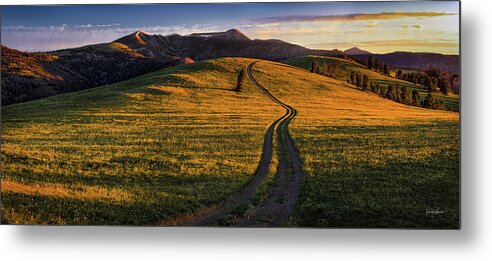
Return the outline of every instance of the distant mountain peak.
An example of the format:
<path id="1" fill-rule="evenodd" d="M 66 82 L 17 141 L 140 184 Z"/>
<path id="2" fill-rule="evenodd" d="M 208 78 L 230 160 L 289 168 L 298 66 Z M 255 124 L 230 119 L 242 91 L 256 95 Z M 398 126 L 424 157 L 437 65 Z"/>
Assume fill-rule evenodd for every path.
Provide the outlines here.
<path id="1" fill-rule="evenodd" d="M 149 35 L 148 34 L 142 30 L 140 30 L 135 33 L 135 35 L 136 41 L 141 44 L 146 44 L 146 41 L 141 38 Z"/>
<path id="2" fill-rule="evenodd" d="M 252 40 L 248 37 L 242 32 L 236 29 L 231 29 L 224 32 L 219 32 L 199 33 L 194 33 L 189 36 L 194 36 L 210 38 L 218 38 L 230 40 L 247 41 L 248 41 Z"/>
<path id="3" fill-rule="evenodd" d="M 143 30 L 139 30 L 135 32 L 134 35 L 137 36 L 147 36 L 151 35 Z"/>
<path id="4" fill-rule="evenodd" d="M 229 30 L 228 30 L 224 33 L 226 34 L 234 36 L 238 36 L 250 39 L 243 33 L 243 32 L 237 29 L 231 29 Z"/>
<path id="5" fill-rule="evenodd" d="M 345 50 L 344 53 L 350 55 L 367 55 L 371 54 L 370 52 L 363 50 L 362 50 L 357 47 L 352 47 L 352 48 Z"/>
<path id="6" fill-rule="evenodd" d="M 120 38 L 114 41 L 115 42 L 123 43 L 124 44 L 129 46 L 140 45 L 145 45 L 146 43 L 146 41 L 141 37 L 145 37 L 150 35 L 149 34 L 142 30 L 138 30 L 138 31 Z"/>

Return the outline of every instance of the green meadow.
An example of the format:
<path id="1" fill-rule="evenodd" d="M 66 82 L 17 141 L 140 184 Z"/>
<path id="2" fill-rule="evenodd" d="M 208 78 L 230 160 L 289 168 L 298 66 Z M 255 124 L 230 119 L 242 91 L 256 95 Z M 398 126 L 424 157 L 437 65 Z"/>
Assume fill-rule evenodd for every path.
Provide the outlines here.
<path id="1" fill-rule="evenodd" d="M 241 58 L 223 58 L 168 68 L 113 85 L 2 107 L 2 224 L 101 224 L 124 225 L 168 225 L 180 219 L 222 202 L 244 187 L 254 174 L 261 156 L 263 141 L 268 126 L 286 111 L 274 103 L 245 78 L 240 89 L 236 89 L 238 73 L 254 60 Z M 459 228 L 459 116 L 457 112 L 425 109 L 403 105 L 360 90 L 345 82 L 356 64 L 340 62 L 334 79 L 309 72 L 305 69 L 312 59 L 324 59 L 327 63 L 335 58 L 303 57 L 280 63 L 262 61 L 254 65 L 253 70 L 256 79 L 277 98 L 295 108 L 298 114 L 288 127 L 302 162 L 303 172 L 300 198 L 285 225 L 295 227 L 386 227 L 409 228 Z M 251 203 L 253 207 L 263 200 L 275 179 L 277 160 L 273 157 L 270 175 Z M 404 82 L 361 68 L 374 81 Z M 458 98 L 449 97 L 449 104 L 458 104 Z"/>
<path id="2" fill-rule="evenodd" d="M 345 82 L 312 73 L 306 75 L 306 71 L 283 65 L 263 62 L 256 65 L 256 73 L 261 83 L 280 99 L 297 109 L 299 113 L 290 129 L 303 162 L 304 174 L 300 200 L 286 225 L 297 227 L 362 227 L 425 228 L 459 228 L 459 114 L 454 112 L 432 110 L 408 106 L 390 101 L 368 92 L 364 92 Z M 433 210 L 443 211 L 443 214 L 431 214 Z"/>
<path id="3" fill-rule="evenodd" d="M 55 224 L 117 224 L 144 225 L 159 224 L 223 200 L 242 187 L 254 173 L 261 154 L 262 143 L 267 126 L 283 112 L 245 80 L 241 92 L 234 91 L 238 71 L 251 61 L 246 59 L 219 59 L 159 71 L 114 85 L 8 106 L 2 108 L 2 223 Z"/>
<path id="4" fill-rule="evenodd" d="M 313 61 L 315 61 L 321 65 L 325 64 L 337 68 L 334 72 L 333 77 L 344 82 L 349 78 L 352 71 L 362 74 L 366 74 L 373 83 L 386 87 L 392 83 L 394 87 L 397 83 L 401 87 L 405 86 L 410 92 L 414 90 L 418 91 L 422 101 L 428 93 L 427 89 L 422 89 L 421 87 L 409 82 L 392 77 L 387 76 L 373 70 L 369 69 L 363 65 L 355 62 L 333 57 L 315 56 L 305 56 L 293 58 L 283 61 L 283 63 L 309 70 Z M 459 95 L 453 94 L 444 95 L 439 92 L 434 92 L 433 95 L 445 103 L 445 109 L 458 112 L 459 110 Z M 393 72 L 391 76 L 395 76 Z"/>

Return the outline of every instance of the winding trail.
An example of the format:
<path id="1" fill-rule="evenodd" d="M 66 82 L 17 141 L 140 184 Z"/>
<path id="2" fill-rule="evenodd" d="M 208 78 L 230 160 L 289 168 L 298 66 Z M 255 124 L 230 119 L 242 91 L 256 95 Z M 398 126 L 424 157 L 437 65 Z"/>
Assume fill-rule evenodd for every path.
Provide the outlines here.
<path id="1" fill-rule="evenodd" d="M 271 100 L 285 108 L 286 112 L 269 126 L 264 139 L 262 155 L 259 164 L 251 181 L 241 190 L 223 204 L 218 206 L 212 207 L 201 214 L 193 216 L 191 222 L 177 223 L 174 225 L 187 225 L 204 226 L 220 220 L 232 212 L 239 207 L 249 203 L 254 196 L 260 185 L 264 181 L 268 174 L 273 151 L 273 141 L 274 131 L 276 131 L 278 145 L 279 161 L 279 165 L 277 169 L 276 180 L 275 184 L 271 187 L 267 197 L 260 206 L 257 206 L 244 217 L 235 222 L 235 226 L 280 226 L 286 219 L 294 207 L 299 196 L 302 173 L 302 169 L 298 154 L 288 130 L 288 126 L 291 120 L 297 115 L 297 111 L 289 105 L 282 102 L 273 95 L 254 78 L 252 68 L 258 61 L 254 61 L 248 65 L 247 70 L 248 77 L 256 87 L 257 87 Z"/>
<path id="2" fill-rule="evenodd" d="M 239 226 L 281 226 L 295 206 L 299 197 L 302 174 L 302 167 L 300 159 L 292 138 L 288 130 L 288 126 L 292 119 L 297 115 L 297 111 L 291 106 L 281 101 L 273 95 L 254 78 L 252 67 L 259 61 L 255 61 L 248 65 L 247 71 L 249 79 L 268 97 L 273 101 L 283 107 L 286 111 L 287 116 L 284 120 L 280 122 L 277 128 L 277 136 L 279 159 L 279 165 L 277 169 L 276 179 L 276 183 L 270 191 L 268 198 L 250 214 L 238 223 Z"/>

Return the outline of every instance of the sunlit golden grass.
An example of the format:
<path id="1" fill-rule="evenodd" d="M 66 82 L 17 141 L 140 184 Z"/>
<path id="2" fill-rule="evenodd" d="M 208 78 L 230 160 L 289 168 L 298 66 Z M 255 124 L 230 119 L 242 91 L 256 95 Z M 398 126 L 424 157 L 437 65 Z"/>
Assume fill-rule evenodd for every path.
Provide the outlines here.
<path id="1" fill-rule="evenodd" d="M 308 70 L 310 69 L 312 61 L 316 61 L 320 65 L 326 64 L 332 67 L 337 66 L 335 71 L 333 77 L 341 81 L 345 81 L 349 78 L 352 71 L 362 74 L 366 74 L 373 83 L 379 84 L 382 86 L 387 86 L 390 84 L 402 86 L 406 86 L 409 91 L 417 90 L 423 100 L 427 94 L 427 90 L 422 89 L 414 84 L 406 81 L 387 76 L 373 70 L 369 70 L 365 66 L 358 63 L 339 58 L 320 56 L 304 56 L 293 58 L 283 61 L 283 63 Z M 459 95 L 454 94 L 444 95 L 438 92 L 433 93 L 433 95 L 441 100 L 445 103 L 446 109 L 454 111 L 459 111 Z"/>
<path id="2" fill-rule="evenodd" d="M 69 54 L 74 51 L 79 50 L 77 51 L 84 50 L 90 48 L 100 51 L 113 51 L 125 53 L 135 57 L 144 57 L 143 55 L 123 44 L 118 42 L 110 42 L 112 43 L 108 43 L 89 45 L 74 49 L 70 49 L 60 50 L 52 52 L 52 54 L 58 55 L 61 56 Z"/>
<path id="3" fill-rule="evenodd" d="M 283 109 L 267 98 L 246 79 L 241 92 L 234 91 L 238 71 L 250 63 L 251 59 L 227 58 L 173 67 L 110 86 L 57 96 L 2 108 L 2 215 L 2 223 L 115 224 L 162 224 L 224 200 L 244 186 L 256 169 L 261 152 L 264 135 L 269 124 L 284 113 Z M 459 216 L 459 113 L 424 109 L 402 105 L 357 89 L 343 81 L 319 75 L 288 65 L 263 61 L 254 66 L 255 78 L 281 100 L 297 109 L 298 114 L 289 127 L 303 162 L 304 175 L 300 200 L 287 225 L 294 226 L 358 227 L 457 227 Z M 269 187 L 262 185 L 256 195 L 253 204 L 263 201 Z M 442 215 L 426 215 L 426 209 L 444 210 Z M 275 157 L 269 171 L 273 174 L 278 161 Z M 274 182 L 274 176 L 270 175 L 267 183 Z M 125 195 L 123 201 L 115 195 Z"/>
<path id="4" fill-rule="evenodd" d="M 459 223 L 459 113 L 425 109 L 403 105 L 354 88 L 345 82 L 311 73 L 307 75 L 304 70 L 286 67 L 285 65 L 260 62 L 255 67 L 255 75 L 262 84 L 283 101 L 297 109 L 298 115 L 292 123 L 290 129 L 299 151 L 306 176 L 303 181 L 301 199 L 289 221 L 290 226 L 355 227 L 384 227 L 457 228 Z M 426 215 L 427 209 L 438 209 L 445 212 L 440 215 Z"/>
<path id="5" fill-rule="evenodd" d="M 36 195 L 60 198 L 69 198 L 85 200 L 93 200 L 115 202 L 123 202 L 127 203 L 133 201 L 131 194 L 124 190 L 115 188 L 109 189 L 96 186 L 91 186 L 65 185 L 47 183 L 39 184 L 26 184 L 14 181 L 6 180 L 2 182 L 2 192 L 9 192 L 30 195 Z"/>
<path id="6" fill-rule="evenodd" d="M 237 72 L 245 67 L 251 60 L 247 59 L 220 59 L 195 64 L 191 64 L 160 71 L 110 86 L 9 106 L 2 108 L 3 142 L 2 147 L 3 189 L 2 221 L 6 223 L 19 223 L 150 224 L 168 219 L 223 200 L 242 187 L 254 173 L 261 154 L 263 138 L 269 124 L 282 114 L 281 110 L 246 80 L 242 92 L 232 91 L 236 84 Z M 105 191 L 120 191 L 133 201 L 115 205 L 106 200 Z M 96 188 L 101 191 L 100 198 L 88 198 Z M 51 214 L 52 207 L 65 206 L 60 217 L 57 210 Z M 34 215 L 40 218 L 24 220 L 18 218 Z M 24 184 L 22 188 L 12 189 L 12 184 Z M 83 191 L 75 192 L 77 187 L 83 187 Z M 100 212 L 105 215 L 93 215 Z"/>

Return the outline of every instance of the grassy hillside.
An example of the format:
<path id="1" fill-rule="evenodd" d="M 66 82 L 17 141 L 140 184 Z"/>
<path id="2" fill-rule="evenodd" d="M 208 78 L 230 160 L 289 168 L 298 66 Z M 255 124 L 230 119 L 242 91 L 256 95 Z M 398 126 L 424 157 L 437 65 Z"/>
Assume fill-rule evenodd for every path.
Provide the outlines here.
<path id="1" fill-rule="evenodd" d="M 418 87 L 412 83 L 383 75 L 375 71 L 367 69 L 364 65 L 354 62 L 339 58 L 320 56 L 303 56 L 285 60 L 283 63 L 308 70 L 309 70 L 313 61 L 317 61 L 319 65 L 326 64 L 332 66 L 330 67 L 337 66 L 335 71 L 333 77 L 344 82 L 349 78 L 352 71 L 355 71 L 359 73 L 368 75 L 369 79 L 375 83 L 378 83 L 383 86 L 387 86 L 391 83 L 393 84 L 397 83 L 401 86 L 406 86 L 410 92 L 414 90 L 418 90 L 422 100 L 427 95 L 427 91 Z M 444 95 L 440 93 L 433 93 L 433 95 L 443 101 L 448 110 L 459 111 L 459 95 L 454 94 Z"/>
<path id="2" fill-rule="evenodd" d="M 285 111 L 266 97 L 246 79 L 240 92 L 234 91 L 238 71 L 246 68 L 252 59 L 227 58 L 179 66 L 155 72 L 114 85 L 44 99 L 2 108 L 3 143 L 2 150 L 2 223 L 159 224 L 223 200 L 244 186 L 256 169 L 267 126 Z M 255 78 L 274 95 L 297 110 L 298 114 L 289 127 L 303 162 L 304 174 L 300 200 L 288 222 L 290 226 L 355 227 L 457 227 L 459 220 L 459 113 L 405 106 L 356 89 L 345 82 L 315 74 L 284 64 L 262 61 L 253 66 Z M 425 214 L 428 209 L 443 210 L 441 215 Z"/>
<path id="3" fill-rule="evenodd" d="M 1 46 L 2 54 L 1 100 L 3 105 L 7 105 L 81 90 L 99 86 L 107 85 L 122 81 L 179 63 L 178 58 L 163 59 L 145 57 L 121 43 L 109 43 L 93 45 L 47 53 L 27 53 Z"/>
<path id="4" fill-rule="evenodd" d="M 275 95 L 298 110 L 299 114 L 294 120 L 291 131 L 303 161 L 305 176 L 303 182 L 300 201 L 289 222 L 290 226 L 351 227 L 436 227 L 457 228 L 459 223 L 459 113 L 410 107 L 381 98 L 373 94 L 354 89 L 344 82 L 315 74 L 308 74 L 303 70 L 286 65 L 261 62 L 254 66 L 258 80 Z M 443 215 L 426 214 L 426 210 L 442 209 Z"/>
<path id="5" fill-rule="evenodd" d="M 250 59 L 221 59 L 180 66 L 155 72 L 114 85 L 8 106 L 2 108 L 2 223 L 108 224 L 155 224 L 221 201 L 242 187 L 254 172 L 260 157 L 265 130 L 283 112 L 246 80 L 240 93 L 234 91 L 238 71 L 246 67 Z"/>
<path id="6" fill-rule="evenodd" d="M 144 57 L 141 54 L 121 43 L 115 42 L 108 43 L 89 45 L 77 48 L 57 50 L 49 53 L 51 54 L 61 56 L 67 55 L 78 54 L 82 54 L 87 51 L 96 50 L 102 52 L 117 52 L 121 53 L 126 54 L 132 57 Z"/>

